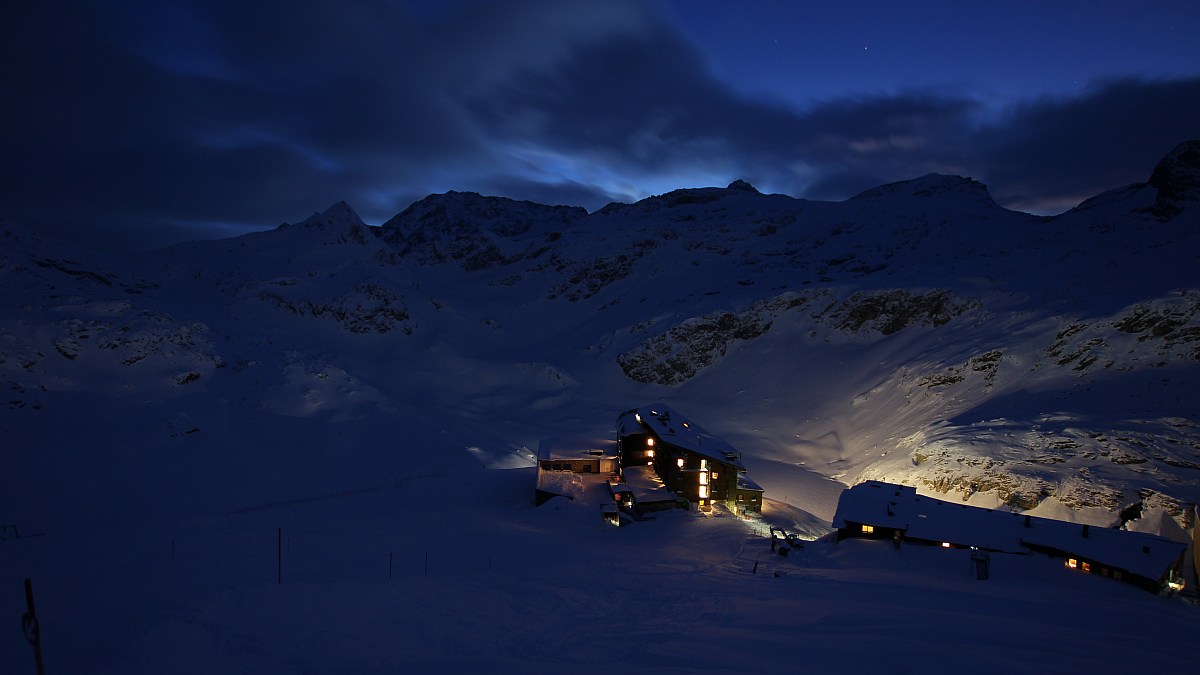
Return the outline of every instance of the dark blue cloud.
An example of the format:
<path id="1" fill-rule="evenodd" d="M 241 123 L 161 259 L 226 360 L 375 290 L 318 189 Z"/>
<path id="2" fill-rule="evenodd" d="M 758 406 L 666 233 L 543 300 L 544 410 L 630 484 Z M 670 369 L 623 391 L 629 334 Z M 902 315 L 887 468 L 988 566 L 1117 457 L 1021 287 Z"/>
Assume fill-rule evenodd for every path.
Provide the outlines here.
<path id="1" fill-rule="evenodd" d="M 1025 208 L 1063 208 L 1103 189 L 1146 178 L 1156 159 L 1177 142 L 1200 135 L 1198 79 L 1128 79 L 1099 83 L 1081 96 L 1032 100 L 998 112 L 969 93 L 912 91 L 816 101 L 803 107 L 740 94 L 712 73 L 711 55 L 685 37 L 655 5 L 639 2 L 527 1 L 498 3 L 330 2 L 60 2 L 26 3 L 0 30 L 0 69 L 9 92 L 0 147 L 6 157 L 0 183 L 0 217 L 114 245 L 154 245 L 177 239 L 269 227 L 345 198 L 370 222 L 380 222 L 429 192 L 458 189 L 598 207 L 611 200 L 628 200 L 671 189 L 747 178 L 763 189 L 814 198 L 840 199 L 877 184 L 934 171 L 966 174 L 988 182 L 1000 203 Z"/>

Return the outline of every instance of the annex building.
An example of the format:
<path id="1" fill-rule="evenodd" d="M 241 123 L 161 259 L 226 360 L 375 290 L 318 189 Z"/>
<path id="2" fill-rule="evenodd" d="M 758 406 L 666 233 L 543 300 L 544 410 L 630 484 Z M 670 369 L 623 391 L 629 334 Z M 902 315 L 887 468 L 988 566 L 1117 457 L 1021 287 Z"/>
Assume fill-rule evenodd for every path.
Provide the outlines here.
<path id="1" fill-rule="evenodd" d="M 1186 544 L 1152 534 L 1099 527 L 953 503 L 917 494 L 914 487 L 869 480 L 842 491 L 833 523 L 839 541 L 849 537 L 890 540 L 898 547 L 901 542 L 1019 554 L 1040 553 L 1061 559 L 1066 569 L 1095 574 L 1135 584 L 1153 592 L 1182 589 L 1184 584 L 1182 573 Z"/>

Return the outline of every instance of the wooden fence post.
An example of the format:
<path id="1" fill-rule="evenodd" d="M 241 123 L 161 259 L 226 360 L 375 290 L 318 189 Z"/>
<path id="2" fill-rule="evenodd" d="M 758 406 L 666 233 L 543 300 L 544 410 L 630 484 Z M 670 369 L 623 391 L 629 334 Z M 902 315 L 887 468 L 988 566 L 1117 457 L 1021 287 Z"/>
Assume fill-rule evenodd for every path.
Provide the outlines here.
<path id="1" fill-rule="evenodd" d="M 22 618 L 22 625 L 26 638 L 34 648 L 38 675 L 44 675 L 45 671 L 42 651 L 40 644 L 40 626 L 36 615 L 31 580 L 27 578 L 23 581 L 27 603 L 27 611 Z"/>

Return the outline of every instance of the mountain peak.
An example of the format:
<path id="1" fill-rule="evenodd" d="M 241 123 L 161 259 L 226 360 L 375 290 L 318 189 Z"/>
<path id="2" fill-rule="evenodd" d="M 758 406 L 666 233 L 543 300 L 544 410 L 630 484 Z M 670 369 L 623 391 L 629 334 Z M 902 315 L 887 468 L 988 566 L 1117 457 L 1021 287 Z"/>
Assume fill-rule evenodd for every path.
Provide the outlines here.
<path id="1" fill-rule="evenodd" d="M 413 204 L 381 226 L 380 233 L 384 241 L 423 263 L 437 263 L 449 259 L 458 261 L 468 272 L 506 263 L 519 258 L 526 243 L 521 239 L 533 229 L 543 229 L 547 232 L 563 228 L 588 214 L 585 208 L 579 207 L 545 205 L 503 197 L 484 196 L 474 192 L 448 192 L 441 194 L 432 194 Z"/>
<path id="2" fill-rule="evenodd" d="M 1165 200 L 1174 201 L 1184 200 L 1193 201 L 1200 199 L 1200 140 L 1189 140 L 1178 145 L 1157 164 L 1150 177 L 1149 184 L 1157 189 L 1160 203 Z"/>
<path id="3" fill-rule="evenodd" d="M 344 201 L 338 201 L 322 212 L 315 212 L 312 216 L 297 224 L 284 223 L 281 227 L 287 228 L 322 229 L 335 229 L 342 230 L 366 226 L 350 205 Z"/>
<path id="4" fill-rule="evenodd" d="M 729 184 L 726 189 L 731 190 L 744 191 L 758 193 L 760 192 L 750 183 L 742 179 L 737 179 Z"/>
<path id="5" fill-rule="evenodd" d="M 851 200 L 864 200 L 885 197 L 928 197 L 955 194 L 973 197 L 994 206 L 994 202 L 985 184 L 971 178 L 954 175 L 931 173 L 915 179 L 895 182 L 869 189 L 854 196 Z"/>

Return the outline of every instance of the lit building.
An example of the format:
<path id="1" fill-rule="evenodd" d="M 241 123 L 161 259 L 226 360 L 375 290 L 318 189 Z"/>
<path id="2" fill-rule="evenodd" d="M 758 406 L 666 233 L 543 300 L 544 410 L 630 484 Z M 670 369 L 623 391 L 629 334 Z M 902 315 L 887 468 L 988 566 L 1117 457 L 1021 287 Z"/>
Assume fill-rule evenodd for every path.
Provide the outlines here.
<path id="1" fill-rule="evenodd" d="M 1100 575 L 1131 583 L 1155 592 L 1182 587 L 1182 564 L 1187 545 L 1157 535 L 1087 525 L 953 503 L 918 494 L 913 487 L 868 480 L 844 490 L 839 500 L 833 523 L 839 541 L 848 538 L 886 539 L 898 546 L 905 542 L 955 549 L 969 548 L 983 551 L 1024 554 L 1043 553 L 1062 560 L 1067 570 Z"/>
<path id="2" fill-rule="evenodd" d="M 737 512 L 762 512 L 763 489 L 748 477 L 738 452 L 727 443 L 663 404 L 655 404 L 625 411 L 617 419 L 617 449 L 622 468 L 651 467 L 666 489 L 680 498 L 704 508 L 720 502 Z"/>

